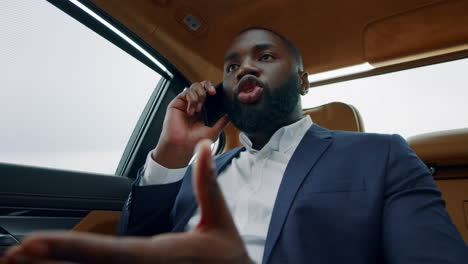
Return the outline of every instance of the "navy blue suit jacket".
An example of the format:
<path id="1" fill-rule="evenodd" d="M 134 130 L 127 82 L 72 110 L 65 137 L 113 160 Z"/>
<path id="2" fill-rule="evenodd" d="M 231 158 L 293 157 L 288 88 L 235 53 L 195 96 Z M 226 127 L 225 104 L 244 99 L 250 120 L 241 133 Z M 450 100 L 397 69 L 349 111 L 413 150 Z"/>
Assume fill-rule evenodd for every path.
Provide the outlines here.
<path id="1" fill-rule="evenodd" d="M 409 147 L 404 139 L 397 135 L 384 135 L 327 130 L 314 124 L 306 133 L 288 164 L 278 191 L 266 240 L 263 263 L 459 263 L 468 264 L 468 249 L 446 212 L 443 201 L 429 170 Z M 118 232 L 124 235 L 151 235 L 169 232 L 181 232 L 195 212 L 197 206 L 193 190 L 190 167 L 182 181 L 165 185 L 142 186 L 134 185 L 124 209 Z M 218 175 L 244 148 L 238 148 L 215 157 Z"/>

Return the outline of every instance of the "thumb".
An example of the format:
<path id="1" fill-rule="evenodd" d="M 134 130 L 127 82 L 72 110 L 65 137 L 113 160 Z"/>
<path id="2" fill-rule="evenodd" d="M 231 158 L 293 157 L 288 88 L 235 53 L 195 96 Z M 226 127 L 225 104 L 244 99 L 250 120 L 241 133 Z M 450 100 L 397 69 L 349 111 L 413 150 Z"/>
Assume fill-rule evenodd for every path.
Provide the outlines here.
<path id="1" fill-rule="evenodd" d="M 197 227 L 198 230 L 216 229 L 231 233 L 237 233 L 235 226 L 227 205 L 225 201 L 221 190 L 216 180 L 216 174 L 214 170 L 214 165 L 211 150 L 211 146 L 212 142 L 209 140 L 203 140 L 198 143 L 196 148 L 198 155 L 197 162 L 196 160 L 193 176 L 194 186 L 197 199 L 201 212 L 201 219 Z"/>

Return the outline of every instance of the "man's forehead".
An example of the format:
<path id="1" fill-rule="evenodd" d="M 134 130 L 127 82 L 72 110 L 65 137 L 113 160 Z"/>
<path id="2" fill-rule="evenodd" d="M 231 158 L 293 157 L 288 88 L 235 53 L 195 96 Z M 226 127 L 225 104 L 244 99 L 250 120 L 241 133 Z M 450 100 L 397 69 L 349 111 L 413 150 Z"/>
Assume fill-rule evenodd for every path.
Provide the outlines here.
<path id="1" fill-rule="evenodd" d="M 268 45 L 279 47 L 283 47 L 284 45 L 279 37 L 273 33 L 267 30 L 259 29 L 253 29 L 241 33 L 232 40 L 230 45 L 226 52 L 226 54 L 235 50 L 245 48 L 254 48 L 255 46 L 260 44 L 263 45 L 270 44 Z"/>

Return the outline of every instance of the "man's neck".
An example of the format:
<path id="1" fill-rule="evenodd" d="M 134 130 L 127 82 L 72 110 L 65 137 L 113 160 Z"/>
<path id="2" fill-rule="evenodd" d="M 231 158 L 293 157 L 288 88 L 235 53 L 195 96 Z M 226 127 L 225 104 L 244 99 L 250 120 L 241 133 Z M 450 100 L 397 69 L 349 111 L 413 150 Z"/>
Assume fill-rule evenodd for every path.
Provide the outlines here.
<path id="1" fill-rule="evenodd" d="M 252 133 L 246 133 L 246 134 L 252 143 L 252 147 L 257 150 L 261 150 L 270 140 L 276 131 L 285 126 L 287 126 L 294 123 L 298 121 L 302 118 L 302 109 L 301 111 L 297 111 L 291 114 L 289 118 L 285 119 L 287 120 L 277 127 L 271 130 Z"/>

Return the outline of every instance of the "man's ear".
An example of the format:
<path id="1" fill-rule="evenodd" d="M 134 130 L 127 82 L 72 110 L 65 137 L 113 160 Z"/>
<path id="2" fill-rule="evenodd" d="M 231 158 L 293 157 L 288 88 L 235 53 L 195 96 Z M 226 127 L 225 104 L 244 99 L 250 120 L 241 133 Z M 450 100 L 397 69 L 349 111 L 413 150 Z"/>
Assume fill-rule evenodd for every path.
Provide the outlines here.
<path id="1" fill-rule="evenodd" d="M 308 91 L 310 84 L 308 78 L 308 73 L 304 71 L 300 71 L 302 72 L 299 72 L 300 82 L 300 86 L 301 90 L 300 91 L 301 95 L 304 95 L 308 93 Z"/>

